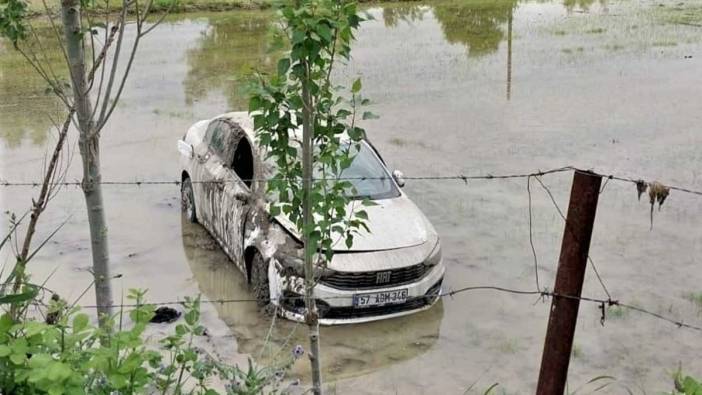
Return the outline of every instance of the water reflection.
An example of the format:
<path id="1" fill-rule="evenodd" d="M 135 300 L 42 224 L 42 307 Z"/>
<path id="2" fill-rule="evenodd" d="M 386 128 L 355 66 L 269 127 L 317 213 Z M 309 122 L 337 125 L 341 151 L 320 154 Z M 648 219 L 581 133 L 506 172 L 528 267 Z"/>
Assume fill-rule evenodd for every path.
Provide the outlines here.
<path id="1" fill-rule="evenodd" d="M 409 5 L 405 4 L 393 4 L 382 7 L 382 15 L 385 27 L 389 27 L 390 28 L 395 27 L 402 21 L 410 23 L 416 21 L 421 21 L 428 10 L 427 6 L 413 4 Z"/>
<path id="2" fill-rule="evenodd" d="M 571 12 L 575 10 L 579 10 L 585 12 L 589 11 L 590 7 L 597 1 L 604 10 L 607 6 L 607 0 L 563 0 L 563 4 L 567 11 Z"/>
<path id="3" fill-rule="evenodd" d="M 437 341 L 443 316 L 443 305 L 440 300 L 432 309 L 412 315 L 373 323 L 321 328 L 322 347 L 324 351 L 322 362 L 326 377 L 333 379 L 361 375 L 381 367 L 412 359 L 431 349 Z M 235 335 L 239 346 L 239 352 L 251 354 L 255 357 L 262 353 L 261 361 L 268 362 L 288 357 L 290 349 L 296 344 L 307 346 L 306 327 L 278 318 L 271 334 L 271 340 L 266 349 L 262 349 L 272 321 L 252 303 L 226 303 L 214 305 L 221 319 L 226 322 Z M 189 265 L 201 291 L 207 299 L 251 299 L 251 294 L 244 277 L 217 247 L 214 241 L 200 225 L 191 224 L 183 218 L 181 223 L 183 246 Z M 294 375 L 306 376 L 308 372 L 308 363 L 297 363 L 292 371 Z"/>
<path id="4" fill-rule="evenodd" d="M 11 148 L 19 146 L 24 139 L 29 138 L 34 145 L 43 144 L 46 138 L 46 131 L 52 124 L 50 116 L 60 122 L 60 115 L 64 113 L 63 106 L 55 95 L 45 92 L 48 85 L 31 67 L 18 51 L 14 50 L 8 42 L 0 40 L 0 138 Z M 28 56 L 44 53 L 45 57 L 41 57 L 43 66 L 47 72 L 52 72 L 59 77 L 67 78 L 67 71 L 63 58 L 55 41 L 52 31 L 47 27 L 38 26 L 33 29 L 42 42 L 42 46 L 47 49 L 46 53 L 35 47 L 36 43 L 32 41 L 25 49 Z"/>
<path id="5" fill-rule="evenodd" d="M 498 50 L 500 42 L 506 37 L 503 27 L 512 17 L 514 10 L 517 6 L 518 0 L 488 0 L 470 1 L 454 0 L 437 3 L 433 8 L 434 14 L 441 27 L 447 42 L 454 44 L 461 44 L 465 46 L 469 56 L 476 57 L 487 55 Z"/>
<path id="6" fill-rule="evenodd" d="M 220 91 L 226 96 L 230 110 L 244 110 L 248 108 L 244 89 L 247 78 L 253 70 L 268 71 L 273 69 L 277 54 L 269 52 L 267 35 L 274 14 L 270 12 L 254 11 L 243 11 L 214 15 L 208 18 L 209 27 L 203 32 L 195 47 L 187 51 L 186 60 L 189 72 L 183 82 L 188 106 L 205 97 L 212 91 Z"/>

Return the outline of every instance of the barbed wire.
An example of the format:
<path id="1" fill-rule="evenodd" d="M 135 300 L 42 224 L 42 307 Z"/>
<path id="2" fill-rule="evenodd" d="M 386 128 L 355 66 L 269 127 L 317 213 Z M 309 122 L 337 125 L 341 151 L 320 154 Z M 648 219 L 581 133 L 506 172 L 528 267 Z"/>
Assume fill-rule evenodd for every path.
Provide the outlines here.
<path id="1" fill-rule="evenodd" d="M 617 306 L 621 308 L 627 309 L 656 318 L 675 325 L 680 328 L 685 328 L 702 332 L 702 326 L 686 323 L 684 321 L 660 314 L 642 307 L 624 303 L 610 298 L 600 298 L 562 294 L 545 289 L 540 291 L 534 290 L 523 290 L 491 285 L 473 285 L 440 292 L 435 295 L 427 295 L 407 298 L 411 301 L 424 299 L 445 298 L 452 298 L 456 295 L 473 291 L 492 291 L 522 296 L 535 296 L 542 299 L 549 298 L 561 298 L 596 304 L 601 311 L 601 322 L 604 326 L 607 307 Z M 172 300 L 168 301 L 141 303 L 126 303 L 112 304 L 106 307 L 117 308 L 136 308 L 146 306 L 168 306 L 183 305 L 186 300 Z M 252 298 L 240 298 L 238 299 L 201 299 L 199 303 L 217 304 L 221 305 L 235 303 L 260 303 L 260 300 Z M 304 300 L 304 295 L 282 297 L 277 299 L 278 303 L 293 301 Z M 325 296 L 324 300 L 353 300 L 354 295 Z M 97 309 L 98 305 L 80 305 L 76 306 L 85 309 Z M 385 306 L 393 306 L 389 304 Z"/>
<path id="2" fill-rule="evenodd" d="M 557 203 L 555 198 L 550 189 L 539 177 L 535 177 L 535 178 L 543 189 L 544 189 L 558 214 L 565 224 L 564 229 L 569 231 L 570 229 L 567 225 L 567 219 L 563 211 Z M 588 254 L 587 258 L 591 268 L 595 274 L 597 279 L 608 299 L 611 299 L 611 295 L 602 278 L 592 257 Z M 604 186 L 600 190 L 600 194 L 604 190 Z"/>
<path id="3" fill-rule="evenodd" d="M 600 172 L 589 169 L 585 169 L 572 166 L 565 166 L 546 170 L 540 170 L 528 172 L 501 174 L 490 174 L 492 173 L 474 175 L 458 174 L 427 176 L 402 176 L 404 180 L 460 181 L 465 182 L 479 180 L 500 180 L 538 177 L 571 171 L 592 176 L 597 176 L 605 179 L 601 193 L 611 180 L 629 183 L 636 185 L 642 183 L 651 184 L 642 177 L 630 177 Z M 164 180 L 99 181 L 91 183 L 109 186 L 144 186 L 173 185 L 178 186 L 182 184 L 183 180 L 171 179 Z M 245 183 L 279 181 L 304 181 L 301 177 L 294 178 L 278 177 L 257 177 L 244 179 L 228 180 L 189 180 L 193 184 L 210 184 Z M 393 176 L 367 177 L 363 176 L 353 177 L 312 178 L 311 181 L 341 181 L 392 180 Z M 41 182 L 12 181 L 0 178 L 0 187 L 41 187 Z M 663 183 L 668 189 L 698 196 L 702 196 L 702 191 L 687 187 Z M 83 181 L 64 181 L 55 183 L 51 185 L 64 186 L 74 186 L 79 187 L 83 185 Z"/>
<path id="4" fill-rule="evenodd" d="M 475 285 L 441 292 L 435 295 L 428 295 L 413 297 L 412 300 L 440 298 L 451 298 L 455 295 L 472 291 L 493 291 L 522 296 L 536 296 L 541 299 L 558 297 L 566 299 L 582 301 L 597 304 L 601 312 L 601 323 L 603 327 L 606 319 L 606 308 L 614 306 L 630 310 L 673 324 L 679 328 L 685 328 L 702 332 L 702 326 L 695 325 L 663 315 L 642 307 L 624 303 L 618 300 L 561 294 L 544 289 L 540 291 L 534 290 L 523 290 L 491 285 Z M 184 304 L 186 300 L 172 300 L 168 301 L 141 303 L 126 303 L 112 304 L 105 306 L 112 308 L 137 308 L 145 306 L 179 306 Z M 260 303 L 260 300 L 252 298 L 240 298 L 238 299 L 200 299 L 200 303 L 215 304 L 221 305 L 235 303 Z M 279 304 L 282 302 L 304 300 L 304 295 L 282 297 L 277 300 Z M 324 297 L 327 300 L 353 300 L 353 295 Z M 96 309 L 101 306 L 88 304 L 84 305 L 73 303 L 70 307 L 77 307 L 83 309 Z M 56 293 L 45 286 L 30 284 L 48 293 L 54 294 Z M 43 302 L 35 302 L 38 306 L 47 307 Z M 271 302 L 270 298 L 267 302 Z"/>
<path id="5" fill-rule="evenodd" d="M 617 176 L 619 175 L 601 173 L 590 170 L 586 170 L 577 168 L 572 168 L 573 171 L 584 174 L 599 176 L 607 179 L 604 184 L 602 188 L 602 192 L 609 181 L 610 180 L 614 180 L 629 183 L 636 185 L 642 182 L 647 184 L 650 183 L 643 178 L 639 177 L 635 177 Z M 668 189 L 680 192 L 701 196 L 702 196 L 702 191 L 693 189 L 692 188 L 673 185 L 663 183 Z"/>
<path id="6" fill-rule="evenodd" d="M 463 175 L 462 174 L 431 176 L 403 176 L 402 178 L 406 180 L 457 180 L 467 182 L 471 180 L 492 180 L 522 178 L 545 175 L 570 171 L 574 170 L 568 167 L 564 167 L 543 171 L 537 171 L 530 173 L 506 174 Z M 303 181 L 302 177 L 265 177 L 261 178 L 253 178 L 229 180 L 189 180 L 193 184 L 221 184 L 245 182 L 296 181 Z M 147 185 L 182 185 L 182 180 L 135 180 L 133 181 L 107 181 L 93 182 L 93 184 L 122 186 L 123 185 L 132 185 L 136 186 Z M 311 181 L 352 181 L 381 180 L 385 181 L 395 179 L 391 176 L 383 176 L 373 177 L 358 176 L 352 177 L 312 178 Z M 14 182 L 0 179 L 0 186 L 9 187 L 37 187 L 42 184 L 38 182 Z M 68 182 L 56 183 L 65 186 L 83 186 L 83 181 L 66 181 Z"/>

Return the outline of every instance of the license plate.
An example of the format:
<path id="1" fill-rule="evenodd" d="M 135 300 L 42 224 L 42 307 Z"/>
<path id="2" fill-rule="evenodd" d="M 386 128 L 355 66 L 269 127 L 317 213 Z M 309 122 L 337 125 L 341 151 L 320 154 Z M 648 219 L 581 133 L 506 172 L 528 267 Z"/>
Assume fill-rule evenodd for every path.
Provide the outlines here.
<path id="1" fill-rule="evenodd" d="M 407 289 L 396 290 L 374 293 L 357 294 L 353 296 L 353 303 L 354 307 L 362 308 L 376 306 L 381 306 L 389 304 L 396 304 L 405 303 L 407 299 L 408 293 Z"/>

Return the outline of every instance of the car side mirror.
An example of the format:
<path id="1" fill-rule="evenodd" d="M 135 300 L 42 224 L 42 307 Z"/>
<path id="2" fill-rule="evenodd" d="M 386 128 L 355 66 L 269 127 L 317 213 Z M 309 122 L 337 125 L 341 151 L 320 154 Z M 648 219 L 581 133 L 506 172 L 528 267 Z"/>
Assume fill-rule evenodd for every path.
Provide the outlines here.
<path id="1" fill-rule="evenodd" d="M 405 186 L 405 182 L 404 175 L 400 170 L 395 170 L 392 172 L 392 176 L 395 181 L 400 188 L 404 187 Z"/>
<path id="2" fill-rule="evenodd" d="M 246 203 L 252 195 L 247 191 L 243 189 L 237 189 L 234 193 L 234 198 L 238 200 Z"/>

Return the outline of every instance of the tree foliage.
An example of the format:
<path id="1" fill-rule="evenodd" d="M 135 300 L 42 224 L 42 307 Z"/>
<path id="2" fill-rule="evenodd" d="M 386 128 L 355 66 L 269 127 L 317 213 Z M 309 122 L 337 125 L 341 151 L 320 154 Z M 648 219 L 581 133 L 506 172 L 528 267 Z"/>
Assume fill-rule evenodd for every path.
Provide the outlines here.
<path id="1" fill-rule="evenodd" d="M 25 19 L 27 11 L 27 3 L 21 0 L 0 0 L 0 35 L 6 37 L 15 47 L 19 41 L 25 39 L 27 35 L 27 30 L 25 22 Z"/>
<path id="2" fill-rule="evenodd" d="M 367 213 L 360 206 L 369 202 L 354 200 L 352 183 L 342 178 L 343 171 L 350 166 L 360 141 L 365 138 L 365 131 L 357 123 L 360 117 L 371 118 L 370 112 L 359 116 L 359 107 L 368 103 L 360 96 L 361 86 L 360 79 L 354 81 L 350 89 L 332 86 L 331 79 L 336 60 L 349 61 L 350 47 L 355 32 L 363 18 L 359 15 L 355 2 L 331 0 L 280 1 L 277 5 L 281 18 L 281 26 L 278 36 L 280 45 L 291 49 L 277 62 L 277 72 L 271 75 L 257 74 L 257 82 L 250 100 L 249 107 L 260 144 L 268 149 L 268 159 L 274 163 L 275 173 L 268 183 L 268 193 L 273 197 L 270 211 L 273 216 L 283 214 L 306 235 L 317 250 L 325 252 L 326 261 L 330 260 L 335 242 L 342 238 L 348 247 L 352 246 L 354 234 L 366 228 Z M 302 207 L 304 194 L 301 132 L 305 109 L 310 115 L 313 149 L 313 176 L 310 195 L 315 220 L 304 230 Z M 307 101 L 303 92 L 309 92 Z"/>
<path id="3" fill-rule="evenodd" d="M 158 337 L 158 341 L 148 341 L 147 326 L 154 315 L 154 306 L 146 303 L 144 299 L 146 292 L 141 290 L 129 290 L 128 300 L 136 306 L 133 310 L 120 312 L 111 318 L 108 328 L 97 328 L 91 323 L 88 315 L 55 297 L 48 306 L 47 317 L 52 317 L 51 322 L 47 323 L 26 317 L 16 320 L 9 314 L 0 315 L 0 394 L 151 394 L 155 393 L 213 395 L 223 393 L 230 395 L 268 393 L 279 393 L 285 373 L 302 354 L 296 350 L 278 366 L 255 367 L 251 361 L 247 370 L 224 364 L 194 345 L 195 338 L 206 335 L 206 328 L 200 324 L 200 298 L 185 298 L 183 320 L 173 327 L 172 333 Z M 1 299 L 0 306 L 26 301 Z M 110 337 L 109 343 L 101 340 L 106 336 Z M 211 385 L 220 382 L 219 389 Z"/>

